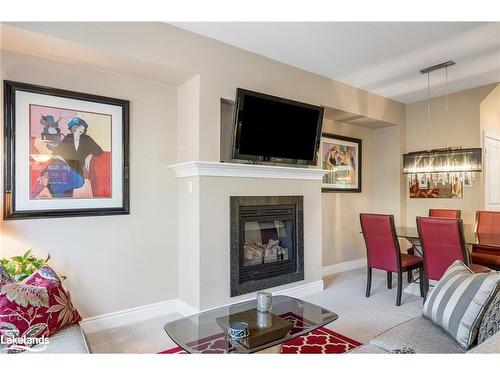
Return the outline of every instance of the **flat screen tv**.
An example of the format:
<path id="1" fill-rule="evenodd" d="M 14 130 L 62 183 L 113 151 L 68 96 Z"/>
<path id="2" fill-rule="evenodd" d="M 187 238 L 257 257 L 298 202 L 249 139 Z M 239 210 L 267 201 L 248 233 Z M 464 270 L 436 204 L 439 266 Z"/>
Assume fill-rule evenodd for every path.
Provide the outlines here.
<path id="1" fill-rule="evenodd" d="M 238 88 L 236 98 L 234 120 L 235 124 L 233 138 L 233 159 L 239 159 L 309 165 L 315 165 L 319 146 L 324 109 L 321 107 L 286 99 Z"/>

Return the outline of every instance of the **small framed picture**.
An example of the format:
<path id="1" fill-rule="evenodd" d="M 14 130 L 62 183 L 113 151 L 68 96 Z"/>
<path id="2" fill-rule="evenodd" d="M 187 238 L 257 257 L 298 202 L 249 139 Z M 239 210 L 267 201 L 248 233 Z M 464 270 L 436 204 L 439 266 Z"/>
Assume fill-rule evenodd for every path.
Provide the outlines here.
<path id="1" fill-rule="evenodd" d="M 4 81 L 4 141 L 6 167 L 4 171 L 4 219 L 12 219 L 129 214 L 129 101 L 39 86 L 20 82 Z"/>
<path id="2" fill-rule="evenodd" d="M 324 176 L 322 184 L 322 192 L 361 192 L 362 188 L 362 140 L 328 133 L 323 133 L 321 138 L 320 157 L 321 168 L 327 170 L 332 171 Z"/>

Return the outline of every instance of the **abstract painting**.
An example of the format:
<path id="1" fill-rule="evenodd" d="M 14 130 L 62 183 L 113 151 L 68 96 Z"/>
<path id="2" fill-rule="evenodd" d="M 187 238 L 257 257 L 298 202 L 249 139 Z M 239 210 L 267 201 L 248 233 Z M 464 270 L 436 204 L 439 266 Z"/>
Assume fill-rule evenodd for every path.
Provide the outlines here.
<path id="1" fill-rule="evenodd" d="M 353 138 L 326 133 L 322 133 L 320 151 L 321 169 L 332 171 L 324 176 L 322 184 L 322 192 L 361 192 L 361 167 L 362 143 L 361 139 Z"/>
<path id="2" fill-rule="evenodd" d="M 19 218 L 125 214 L 129 212 L 128 173 L 128 101 L 38 86 L 16 82 L 5 81 L 5 146 L 7 153 L 7 167 L 5 171 L 6 188 L 4 192 L 4 217 L 8 219 Z"/>
<path id="3" fill-rule="evenodd" d="M 111 159 L 112 155 L 111 142 L 112 137 L 111 118 L 110 114 L 104 114 L 35 105 L 30 105 L 30 155 L 30 181 L 31 199 L 72 199 L 111 198 Z"/>

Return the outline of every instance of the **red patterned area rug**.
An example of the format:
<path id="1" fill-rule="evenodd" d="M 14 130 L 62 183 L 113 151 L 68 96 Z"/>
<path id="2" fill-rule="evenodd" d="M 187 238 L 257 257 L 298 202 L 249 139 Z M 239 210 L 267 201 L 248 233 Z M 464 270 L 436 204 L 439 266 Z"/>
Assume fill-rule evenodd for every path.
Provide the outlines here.
<path id="1" fill-rule="evenodd" d="M 281 354 L 341 354 L 362 345 L 362 344 L 352 339 L 337 333 L 329 329 L 322 327 L 302 336 L 293 339 L 283 343 Z M 226 345 L 223 333 L 205 339 L 196 343 L 193 348 L 198 352 L 204 354 L 219 354 L 224 353 Z M 280 316 L 294 323 L 291 333 L 297 332 L 310 325 L 311 323 L 294 314 L 291 313 Z M 158 354 L 187 354 L 181 347 L 175 347 L 161 352 Z"/>

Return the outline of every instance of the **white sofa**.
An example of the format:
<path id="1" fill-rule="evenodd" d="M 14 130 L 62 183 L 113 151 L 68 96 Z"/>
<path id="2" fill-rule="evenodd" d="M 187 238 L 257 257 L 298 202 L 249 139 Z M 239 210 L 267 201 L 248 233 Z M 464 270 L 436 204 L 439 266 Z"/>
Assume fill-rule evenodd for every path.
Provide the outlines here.
<path id="1" fill-rule="evenodd" d="M 90 353 L 85 334 L 78 323 L 71 325 L 48 337 L 49 343 L 44 351 L 32 352 L 28 351 L 22 353 L 26 354 L 86 354 Z"/>

